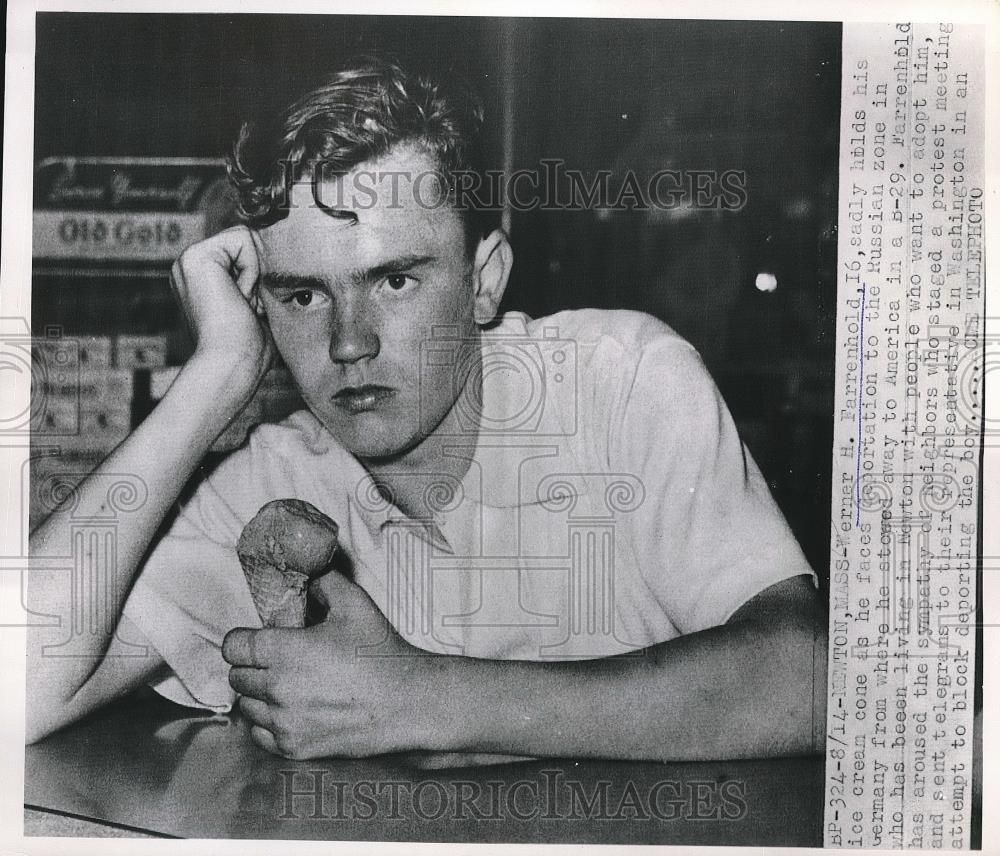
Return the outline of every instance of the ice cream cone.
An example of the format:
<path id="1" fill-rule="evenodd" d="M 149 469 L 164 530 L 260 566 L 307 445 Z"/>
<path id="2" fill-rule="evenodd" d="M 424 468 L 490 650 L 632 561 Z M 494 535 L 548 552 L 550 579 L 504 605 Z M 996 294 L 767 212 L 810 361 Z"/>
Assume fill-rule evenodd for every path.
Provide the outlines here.
<path id="1" fill-rule="evenodd" d="M 332 520 L 309 503 L 294 499 L 282 499 L 267 503 L 243 529 L 236 549 L 255 604 L 265 627 L 302 627 L 305 623 L 308 581 L 327 570 L 337 549 L 338 526 Z"/>

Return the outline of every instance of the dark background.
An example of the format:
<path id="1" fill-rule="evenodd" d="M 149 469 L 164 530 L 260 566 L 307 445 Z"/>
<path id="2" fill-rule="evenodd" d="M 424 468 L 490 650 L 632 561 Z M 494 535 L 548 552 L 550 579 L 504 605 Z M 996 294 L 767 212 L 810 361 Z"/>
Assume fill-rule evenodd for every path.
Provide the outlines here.
<path id="1" fill-rule="evenodd" d="M 828 578 L 832 423 L 840 54 L 840 24 L 552 19 L 435 18 L 277 15 L 132 15 L 45 13 L 38 16 L 36 51 L 35 156 L 223 156 L 243 118 L 272 113 L 354 53 L 376 50 L 392 53 L 405 64 L 461 72 L 485 98 L 489 126 L 488 155 L 497 166 L 504 160 L 504 104 L 512 118 L 507 159 L 516 168 L 538 168 L 540 158 L 561 158 L 571 168 L 649 174 L 660 168 L 744 170 L 747 177 L 747 205 L 738 212 L 690 211 L 671 218 L 654 211 L 515 211 L 511 225 L 517 265 L 502 308 L 542 315 L 561 309 L 588 306 L 640 309 L 659 316 L 696 345 L 713 373 L 754 456 L 821 579 Z M 178 332 L 184 326 L 164 277 L 78 279 L 35 269 L 32 325 L 61 324 L 69 333 Z M 762 271 L 777 277 L 777 290 L 761 293 L 754 282 Z"/>

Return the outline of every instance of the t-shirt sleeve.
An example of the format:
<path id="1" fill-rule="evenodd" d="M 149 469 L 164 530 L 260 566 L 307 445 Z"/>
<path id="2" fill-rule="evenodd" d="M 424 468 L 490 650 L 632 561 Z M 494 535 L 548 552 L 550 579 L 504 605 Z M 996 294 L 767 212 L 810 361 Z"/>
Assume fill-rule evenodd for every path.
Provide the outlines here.
<path id="1" fill-rule="evenodd" d="M 642 349 L 622 408 L 616 447 L 624 470 L 640 476 L 645 490 L 644 506 L 633 522 L 637 527 L 636 547 L 641 571 L 671 622 L 683 635 L 723 624 L 748 600 L 776 582 L 807 573 L 816 579 L 754 460 L 740 439 L 733 418 L 695 348 L 674 335 L 657 338 Z"/>
<path id="2" fill-rule="evenodd" d="M 229 667 L 220 654 L 223 637 L 234 627 L 261 627 L 235 548 L 254 498 L 245 496 L 247 484 L 244 456 L 239 451 L 196 487 L 189 500 L 179 508 L 164 535 L 152 546 L 124 607 L 124 614 L 141 630 L 169 667 L 169 674 L 151 684 L 159 693 L 180 704 L 225 712 L 235 703 L 236 694 L 228 684 Z"/>

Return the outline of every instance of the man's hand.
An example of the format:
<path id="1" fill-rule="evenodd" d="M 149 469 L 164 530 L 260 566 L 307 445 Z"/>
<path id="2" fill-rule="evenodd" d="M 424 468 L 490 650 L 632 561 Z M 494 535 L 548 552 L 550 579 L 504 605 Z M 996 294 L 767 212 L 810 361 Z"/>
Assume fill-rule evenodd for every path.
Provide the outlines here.
<path id="1" fill-rule="evenodd" d="M 342 578 L 332 587 L 330 616 L 324 624 L 304 630 L 234 630 L 227 635 L 222 653 L 233 666 L 230 683 L 242 695 L 241 707 L 253 722 L 252 736 L 265 749 L 297 759 L 333 755 L 356 757 L 392 752 L 452 753 L 431 758 L 453 766 L 470 753 L 687 761 L 765 757 L 815 753 L 825 724 L 826 628 L 810 579 L 798 576 L 776 584 L 747 602 L 729 623 L 654 645 L 633 656 L 573 661 L 509 661 L 424 654 L 397 636 L 364 593 Z"/>
<path id="2" fill-rule="evenodd" d="M 334 755 L 356 757 L 422 748 L 432 718 L 424 715 L 436 697 L 427 679 L 438 657 L 411 646 L 400 637 L 361 588 L 336 573 L 325 588 L 331 609 L 325 622 L 306 629 L 233 629 L 223 642 L 223 657 L 231 664 L 230 685 L 241 695 L 240 708 L 252 723 L 251 736 L 263 749 L 295 759 Z"/>
<path id="3" fill-rule="evenodd" d="M 261 256 L 257 238 L 247 226 L 235 226 L 187 248 L 172 266 L 171 283 L 184 312 L 197 346 L 192 363 L 210 366 L 212 372 L 227 380 L 227 385 L 239 398 L 248 400 L 271 364 L 274 353 L 274 345 L 256 293 L 261 272 Z"/>

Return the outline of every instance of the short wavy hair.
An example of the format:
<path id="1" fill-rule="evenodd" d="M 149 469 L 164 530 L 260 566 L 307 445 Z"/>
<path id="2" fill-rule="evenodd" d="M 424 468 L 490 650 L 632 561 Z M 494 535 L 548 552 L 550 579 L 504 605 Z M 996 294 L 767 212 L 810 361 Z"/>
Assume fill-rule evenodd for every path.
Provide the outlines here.
<path id="1" fill-rule="evenodd" d="M 481 137 L 484 113 L 480 98 L 458 78 L 445 81 L 410 73 L 392 60 L 369 56 L 355 60 L 290 105 L 269 131 L 253 121 L 243 123 L 228 160 L 228 174 L 238 194 L 240 214 L 251 227 L 262 227 L 281 220 L 288 212 L 288 192 L 291 184 L 309 176 L 315 185 L 319 175 L 325 180 L 342 175 L 362 163 L 384 156 L 397 145 L 411 143 L 422 146 L 435 160 L 453 203 L 456 175 L 465 172 L 482 176 Z M 492 225 L 488 214 L 466 205 L 464 194 L 461 209 L 470 248 Z"/>

